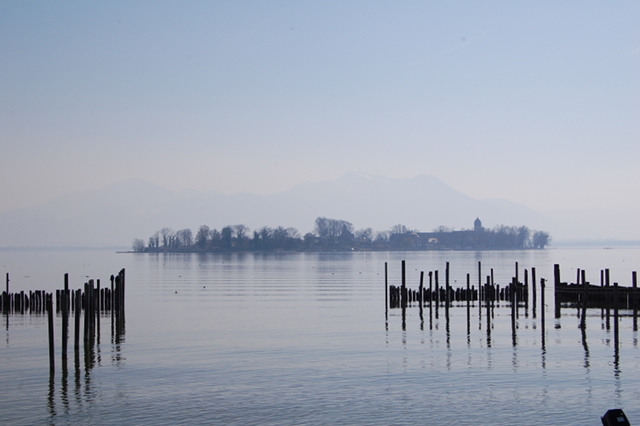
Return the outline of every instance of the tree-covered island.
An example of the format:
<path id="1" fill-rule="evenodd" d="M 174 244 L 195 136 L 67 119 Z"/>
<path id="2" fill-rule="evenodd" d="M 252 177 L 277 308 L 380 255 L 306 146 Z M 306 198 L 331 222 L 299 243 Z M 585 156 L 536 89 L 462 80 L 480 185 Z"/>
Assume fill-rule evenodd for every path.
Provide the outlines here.
<path id="1" fill-rule="evenodd" d="M 297 229 L 280 227 L 274 228 L 264 226 L 252 232 L 246 225 L 234 225 L 226 226 L 220 230 L 210 228 L 206 225 L 201 225 L 194 236 L 190 228 L 174 231 L 168 227 L 154 233 L 146 242 L 138 238 L 134 239 L 132 247 L 135 252 L 217 252 L 240 251 L 379 251 L 402 250 L 501 250 L 542 249 L 549 244 L 551 237 L 549 233 L 544 231 L 533 231 L 525 226 L 512 226 L 498 225 L 491 229 L 483 228 L 480 219 L 476 219 L 472 229 L 456 230 L 443 226 L 439 226 L 431 232 L 420 232 L 399 224 L 387 231 L 375 232 L 370 228 L 355 230 L 349 221 L 319 217 L 315 221 L 314 231 L 301 236 Z"/>

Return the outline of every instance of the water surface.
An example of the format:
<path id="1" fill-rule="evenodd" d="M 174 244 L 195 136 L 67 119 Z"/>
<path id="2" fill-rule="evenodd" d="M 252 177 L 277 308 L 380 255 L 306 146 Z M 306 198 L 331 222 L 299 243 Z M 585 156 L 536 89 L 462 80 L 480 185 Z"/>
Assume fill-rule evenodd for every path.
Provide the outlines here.
<path id="1" fill-rule="evenodd" d="M 281 424 L 600 424 L 599 417 L 609 408 L 623 408 L 632 424 L 640 422 L 640 382 L 637 337 L 629 311 L 620 320 L 620 346 L 615 351 L 611 321 L 608 328 L 600 310 L 589 310 L 586 334 L 581 334 L 575 310 L 564 309 L 562 318 L 554 319 L 552 293 L 547 292 L 544 325 L 539 305 L 537 315 L 520 309 L 514 335 L 510 308 L 505 303 L 495 308 L 489 331 L 485 311 L 473 304 L 467 319 L 466 303 L 450 309 L 448 322 L 443 310 L 408 308 L 403 319 L 401 309 L 384 310 L 384 265 L 387 261 L 390 284 L 400 284 L 400 260 L 406 260 L 408 285 L 417 289 L 420 271 L 439 271 L 442 281 L 446 262 L 450 264 L 452 286 L 465 285 L 467 272 L 477 286 L 479 260 L 482 264 L 482 283 L 493 267 L 495 281 L 506 285 L 514 274 L 517 261 L 521 280 L 525 270 L 535 266 L 538 278 L 553 279 L 553 263 L 561 263 L 564 280 L 572 281 L 578 268 L 585 268 L 589 281 L 598 282 L 600 269 L 610 268 L 612 280 L 628 286 L 640 256 L 638 249 L 592 250 L 591 249 L 499 252 L 227 254 L 221 255 L 173 254 L 118 254 L 101 251 L 0 251 L 4 271 L 11 274 L 11 291 L 62 288 L 63 274 L 69 272 L 73 289 L 91 278 L 107 283 L 110 275 L 127 268 L 126 332 L 118 344 L 111 334 L 109 314 L 101 318 L 101 337 L 93 353 L 95 365 L 88 369 L 83 350 L 76 360 L 72 350 L 65 366 L 60 357 L 60 316 L 56 317 L 56 372 L 50 377 L 45 316 L 16 314 L 3 317 L 0 381 L 6 390 L 0 403 L 0 415 L 8 424 L 124 423 Z"/>

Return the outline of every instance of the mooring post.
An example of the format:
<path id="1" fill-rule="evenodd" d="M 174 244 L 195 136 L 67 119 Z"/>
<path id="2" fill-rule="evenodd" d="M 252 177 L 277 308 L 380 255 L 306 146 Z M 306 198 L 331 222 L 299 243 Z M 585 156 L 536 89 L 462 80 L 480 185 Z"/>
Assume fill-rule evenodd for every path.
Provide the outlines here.
<path id="1" fill-rule="evenodd" d="M 478 261 L 478 299 L 479 303 L 481 299 L 482 278 L 481 267 L 481 261 Z"/>
<path id="2" fill-rule="evenodd" d="M 533 318 L 536 318 L 537 298 L 536 291 L 537 293 L 536 284 L 536 271 L 535 267 L 532 267 L 531 270 L 532 287 L 533 305 L 533 310 L 532 315 L 533 313 Z"/>
<path id="3" fill-rule="evenodd" d="M 405 308 L 407 304 L 406 278 L 406 264 L 405 260 L 402 260 L 401 263 L 401 308 Z"/>
<path id="4" fill-rule="evenodd" d="M 384 269 L 385 289 L 385 312 L 389 311 L 388 310 L 388 299 L 389 301 L 388 294 L 388 264 L 386 261 L 384 264 Z"/>
<path id="5" fill-rule="evenodd" d="M 438 316 L 439 310 L 440 299 L 439 280 L 439 273 L 437 269 L 434 273 L 435 277 L 435 284 L 434 282 L 435 288 L 435 297 L 436 295 L 435 307 L 436 319 L 438 319 L 439 315 Z"/>
<path id="6" fill-rule="evenodd" d="M 49 349 L 49 353 L 50 369 L 51 375 L 55 370 L 55 362 L 54 339 L 54 330 L 53 307 L 53 295 L 54 294 L 50 293 L 47 298 L 48 324 Z"/>
<path id="7" fill-rule="evenodd" d="M 584 289 L 583 294 L 582 308 L 581 317 L 581 322 L 580 326 L 583 331 L 586 327 L 586 315 L 588 299 L 588 295 L 589 285 L 587 281 L 586 280 L 585 272 L 583 269 L 582 274 L 582 276 L 581 276 Z"/>
<path id="8" fill-rule="evenodd" d="M 433 272 L 429 270 L 429 308 L 431 312 L 432 307 L 433 293 Z"/>
<path id="9" fill-rule="evenodd" d="M 62 354 L 63 362 L 67 357 L 67 348 L 68 328 L 69 296 L 69 278 L 68 273 L 65 273 L 64 278 L 64 288 L 62 300 Z"/>
<path id="10" fill-rule="evenodd" d="M 111 286 L 110 303 L 110 307 L 112 315 L 113 317 L 113 313 L 115 309 L 115 299 L 114 286 L 114 282 L 115 278 L 112 274 L 110 278 Z"/>
<path id="11" fill-rule="evenodd" d="M 633 331 L 637 331 L 638 327 L 637 328 L 638 308 L 638 300 L 637 277 L 637 272 L 633 270 L 632 275 L 632 287 L 633 297 L 632 301 L 633 309 Z"/>
<path id="12" fill-rule="evenodd" d="M 448 318 L 450 300 L 450 296 L 449 267 L 449 262 L 446 262 L 445 277 L 446 291 L 445 304 L 446 302 L 445 311 Z"/>
<path id="13" fill-rule="evenodd" d="M 525 305 L 525 317 L 528 317 L 528 310 L 529 306 L 528 301 L 529 277 L 527 268 L 524 271 L 524 285 L 523 294 Z"/>
<path id="14" fill-rule="evenodd" d="M 488 275 L 486 279 L 485 290 L 485 303 L 486 307 L 487 323 L 487 327 L 490 328 L 491 308 L 491 301 L 489 288 L 490 286 L 490 278 Z"/>
<path id="15" fill-rule="evenodd" d="M 515 347 L 517 344 L 516 329 L 516 315 L 517 307 L 516 309 L 517 297 L 517 293 L 514 288 L 512 288 L 511 295 L 510 293 L 511 299 L 511 314 L 512 336 L 512 345 Z M 516 287 L 518 282 L 517 277 L 512 277 L 512 287 Z"/>
<path id="16" fill-rule="evenodd" d="M 561 304 L 559 300 L 559 290 L 561 282 L 560 273 L 560 264 L 554 264 L 554 298 L 555 314 L 555 318 L 558 319 L 561 317 Z"/>
<path id="17" fill-rule="evenodd" d="M 617 353 L 619 346 L 619 324 L 618 326 L 619 318 L 619 313 L 618 308 L 619 310 L 618 295 L 618 283 L 614 281 L 613 287 L 614 285 L 614 341 L 616 352 Z"/>
<path id="18" fill-rule="evenodd" d="M 82 290 L 78 289 L 75 293 L 75 318 L 74 341 L 74 345 L 76 352 L 79 347 L 80 323 L 80 317 L 82 309 Z"/>
<path id="19" fill-rule="evenodd" d="M 541 278 L 540 283 L 541 287 L 540 291 L 541 297 L 541 322 L 544 328 L 545 318 L 545 311 L 546 307 L 545 302 L 545 283 L 547 281 L 543 278 Z"/>
<path id="20" fill-rule="evenodd" d="M 470 301 L 471 297 L 470 290 L 470 275 L 471 274 L 467 273 L 466 278 L 466 297 L 467 307 L 467 311 L 469 311 L 470 307 Z M 469 312 L 466 313 L 469 314 Z"/>
<path id="21" fill-rule="evenodd" d="M 9 294 L 10 284 L 10 277 L 8 271 L 6 274 L 6 292 L 8 296 Z"/>
<path id="22" fill-rule="evenodd" d="M 122 268 L 119 274 L 121 278 L 121 305 L 122 313 L 124 313 L 125 305 L 125 270 L 126 269 Z"/>

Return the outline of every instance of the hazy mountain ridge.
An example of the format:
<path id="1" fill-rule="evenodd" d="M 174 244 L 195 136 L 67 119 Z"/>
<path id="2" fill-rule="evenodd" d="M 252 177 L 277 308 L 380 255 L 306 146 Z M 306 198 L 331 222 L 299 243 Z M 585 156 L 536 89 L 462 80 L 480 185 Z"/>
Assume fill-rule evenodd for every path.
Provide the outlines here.
<path id="1" fill-rule="evenodd" d="M 96 190 L 67 194 L 35 207 L 0 213 L 0 247 L 30 247 L 115 246 L 128 247 L 134 237 L 146 239 L 156 231 L 167 226 L 175 230 L 189 228 L 195 233 L 201 224 L 220 229 L 225 225 L 244 224 L 253 230 L 262 226 L 276 226 L 295 227 L 303 234 L 313 230 L 315 217 L 322 216 L 351 221 L 357 229 L 370 227 L 377 231 L 387 230 L 398 223 L 423 231 L 429 231 L 440 225 L 457 228 L 471 228 L 476 217 L 480 217 L 487 228 L 497 224 L 514 225 L 525 225 L 533 229 L 543 229 L 544 218 L 540 214 L 525 207 L 505 200 L 476 200 L 453 189 L 433 176 L 423 175 L 412 178 L 389 178 L 350 172 L 335 180 L 304 183 L 293 187 L 289 190 L 267 196 L 243 193 L 228 195 L 213 192 L 201 193 L 189 190 L 174 192 L 140 179 L 118 182 Z"/>

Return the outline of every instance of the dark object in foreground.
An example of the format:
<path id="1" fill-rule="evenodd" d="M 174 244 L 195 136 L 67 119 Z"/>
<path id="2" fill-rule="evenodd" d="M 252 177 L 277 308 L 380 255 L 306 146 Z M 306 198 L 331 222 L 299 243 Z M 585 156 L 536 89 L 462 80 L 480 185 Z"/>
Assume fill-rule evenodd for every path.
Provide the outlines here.
<path id="1" fill-rule="evenodd" d="M 631 426 L 625 414 L 622 409 L 611 409 L 606 412 L 601 418 L 603 426 L 612 426 L 616 425 L 623 426 Z"/>

